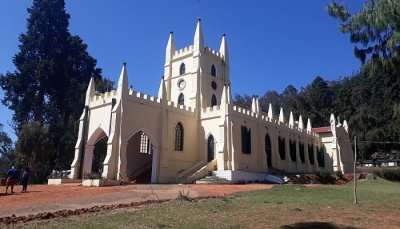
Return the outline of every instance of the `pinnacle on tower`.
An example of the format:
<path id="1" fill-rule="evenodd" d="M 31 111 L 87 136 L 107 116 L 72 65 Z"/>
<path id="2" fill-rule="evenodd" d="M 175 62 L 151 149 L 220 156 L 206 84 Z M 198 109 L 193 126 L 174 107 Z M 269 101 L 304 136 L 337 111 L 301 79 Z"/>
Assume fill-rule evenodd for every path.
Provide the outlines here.
<path id="1" fill-rule="evenodd" d="M 289 126 L 292 127 L 294 126 L 294 119 L 292 111 L 290 111 L 289 120 Z"/>
<path id="2" fill-rule="evenodd" d="M 229 53 L 228 50 L 226 34 L 223 34 L 221 39 L 220 50 L 219 48 L 219 53 L 222 54 L 223 58 L 227 64 L 229 61 L 229 55 L 228 57 Z"/>
<path id="3" fill-rule="evenodd" d="M 119 95 L 126 94 L 124 93 L 129 93 L 128 81 L 127 68 L 126 63 L 123 63 L 123 64 L 120 75 L 118 82 L 118 84 L 117 91 Z"/>
<path id="4" fill-rule="evenodd" d="M 304 129 L 304 125 L 302 116 L 300 113 L 298 123 L 298 127 L 301 131 L 302 130 Z"/>
<path id="5" fill-rule="evenodd" d="M 269 103 L 268 113 L 268 117 L 271 121 L 273 118 L 273 110 L 272 105 L 273 104 Z"/>
<path id="6" fill-rule="evenodd" d="M 86 92 L 85 105 L 89 105 L 90 99 L 91 97 L 95 95 L 95 84 L 94 79 L 92 76 L 88 85 L 87 91 Z"/>
<path id="7" fill-rule="evenodd" d="M 251 110 L 253 113 L 257 113 L 256 99 L 253 95 L 252 99 L 252 103 Z"/>
<path id="8" fill-rule="evenodd" d="M 257 112 L 255 113 L 259 114 L 261 112 L 260 107 L 259 100 L 257 96 L 256 99 L 256 110 Z"/>
<path id="9" fill-rule="evenodd" d="M 280 123 L 284 123 L 284 114 L 282 106 L 280 109 L 279 120 Z"/>
<path id="10" fill-rule="evenodd" d="M 162 77 L 160 81 L 160 84 L 158 92 L 158 98 L 162 99 L 166 99 L 166 90 L 164 77 Z"/>
<path id="11" fill-rule="evenodd" d="M 166 49 L 165 64 L 167 64 L 171 61 L 176 49 L 175 44 L 174 38 L 173 36 L 173 32 L 170 32 L 167 44 Z"/>
<path id="12" fill-rule="evenodd" d="M 335 124 L 336 120 L 335 121 L 335 117 L 333 113 L 331 113 L 330 118 L 330 123 L 333 124 L 331 123 Z"/>
<path id="13" fill-rule="evenodd" d="M 308 118 L 307 123 L 307 132 L 311 133 L 312 129 L 311 121 L 310 118 Z"/>
<path id="14" fill-rule="evenodd" d="M 199 17 L 197 20 L 196 28 L 194 36 L 193 46 L 195 51 L 202 52 L 202 51 L 204 47 L 204 41 L 202 29 L 201 23 L 201 19 Z"/>
<path id="15" fill-rule="evenodd" d="M 344 120 L 343 122 L 343 126 L 346 132 L 348 132 L 348 125 L 347 120 Z"/>

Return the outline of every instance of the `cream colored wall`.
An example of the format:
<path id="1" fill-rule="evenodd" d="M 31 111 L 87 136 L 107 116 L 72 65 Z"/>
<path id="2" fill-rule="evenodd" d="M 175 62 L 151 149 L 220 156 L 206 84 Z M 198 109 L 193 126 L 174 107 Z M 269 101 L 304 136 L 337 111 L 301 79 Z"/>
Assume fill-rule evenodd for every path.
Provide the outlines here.
<path id="1" fill-rule="evenodd" d="M 92 107 L 90 107 L 89 112 L 89 117 L 88 134 L 89 138 L 91 137 L 94 132 L 97 128 L 101 128 L 108 136 L 109 134 L 110 130 L 110 121 L 112 108 L 112 104 L 110 103 L 105 103 L 105 104 Z"/>

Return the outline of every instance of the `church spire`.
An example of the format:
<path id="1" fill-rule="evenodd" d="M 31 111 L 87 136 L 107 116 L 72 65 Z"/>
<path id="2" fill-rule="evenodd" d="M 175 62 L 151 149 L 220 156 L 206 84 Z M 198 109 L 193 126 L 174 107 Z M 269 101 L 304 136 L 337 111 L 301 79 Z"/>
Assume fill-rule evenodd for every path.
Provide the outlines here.
<path id="1" fill-rule="evenodd" d="M 193 47 L 194 45 L 194 51 L 200 53 L 201 53 L 204 47 L 204 41 L 202 28 L 201 24 L 201 20 L 199 17 L 197 20 L 196 28 L 194 36 Z"/>
<path id="2" fill-rule="evenodd" d="M 166 98 L 166 90 L 164 77 L 162 77 L 160 81 L 160 84 L 158 92 L 158 98 L 165 100 L 166 100 L 167 96 Z"/>
<path id="3" fill-rule="evenodd" d="M 229 53 L 228 50 L 226 34 L 223 34 L 222 37 L 220 46 L 219 53 L 222 54 L 223 58 L 227 64 L 229 61 L 229 55 L 228 57 Z"/>
<path id="4" fill-rule="evenodd" d="M 86 92 L 85 105 L 89 105 L 90 99 L 91 97 L 95 95 L 95 84 L 94 79 L 92 76 L 88 85 L 87 91 Z"/>
<path id="5" fill-rule="evenodd" d="M 166 49 L 165 64 L 167 64 L 171 61 L 176 49 L 175 44 L 174 38 L 173 36 L 173 32 L 170 32 L 167 44 Z"/>

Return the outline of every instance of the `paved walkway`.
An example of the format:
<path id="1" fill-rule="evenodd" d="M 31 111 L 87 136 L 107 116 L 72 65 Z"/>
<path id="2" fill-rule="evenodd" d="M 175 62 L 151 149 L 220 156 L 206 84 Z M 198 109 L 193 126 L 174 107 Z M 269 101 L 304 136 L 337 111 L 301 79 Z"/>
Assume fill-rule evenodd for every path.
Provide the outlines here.
<path id="1" fill-rule="evenodd" d="M 107 205 L 124 203 L 139 202 L 147 200 L 165 200 L 174 199 L 183 191 L 193 198 L 197 197 L 218 196 L 223 196 L 238 192 L 257 190 L 264 189 L 269 189 L 273 185 L 261 184 L 231 185 L 149 185 L 132 185 L 105 187 L 83 187 L 77 184 L 65 184 L 57 186 L 39 185 L 28 186 L 28 193 L 19 193 L 20 187 L 14 189 L 19 192 L 12 195 L 4 195 L 4 189 L 0 191 L 0 217 L 15 215 L 22 216 L 44 212 L 50 212 L 60 210 L 71 210 L 81 208 L 87 208 L 99 205 Z"/>

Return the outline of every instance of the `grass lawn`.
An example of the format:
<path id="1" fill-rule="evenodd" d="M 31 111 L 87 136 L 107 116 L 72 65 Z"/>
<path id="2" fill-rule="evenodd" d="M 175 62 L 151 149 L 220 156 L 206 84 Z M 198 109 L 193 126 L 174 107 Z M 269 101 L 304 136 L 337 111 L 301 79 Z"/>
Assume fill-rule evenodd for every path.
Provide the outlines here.
<path id="1" fill-rule="evenodd" d="M 360 203 L 357 207 L 352 205 L 352 185 L 306 187 L 299 185 L 288 185 L 276 186 L 270 190 L 242 193 L 224 198 L 204 200 L 198 202 L 174 201 L 142 209 L 124 209 L 115 211 L 64 218 L 59 218 L 47 221 L 38 221 L 18 226 L 33 228 L 191 228 L 321 228 L 400 228 L 400 183 L 394 183 L 383 180 L 359 182 L 359 199 Z"/>

